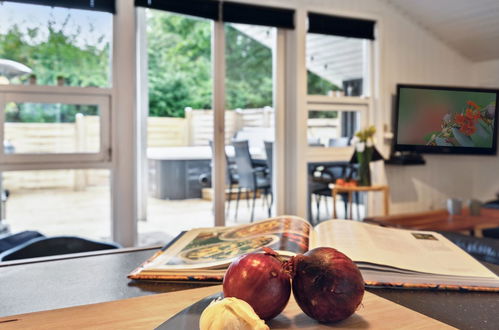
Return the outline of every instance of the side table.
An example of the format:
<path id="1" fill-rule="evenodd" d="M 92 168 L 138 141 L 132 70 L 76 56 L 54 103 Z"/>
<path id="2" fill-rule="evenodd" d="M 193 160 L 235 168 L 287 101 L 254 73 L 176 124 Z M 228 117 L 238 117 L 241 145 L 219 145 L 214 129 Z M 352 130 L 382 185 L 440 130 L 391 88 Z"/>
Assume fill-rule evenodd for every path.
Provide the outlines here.
<path id="1" fill-rule="evenodd" d="M 337 218 L 336 207 L 336 198 L 338 193 L 348 193 L 349 217 L 353 219 L 352 197 L 352 193 L 357 192 L 367 192 L 371 191 L 376 192 L 376 191 L 383 192 L 384 196 L 384 214 L 387 215 L 389 214 L 389 187 L 386 185 L 361 186 L 340 186 L 333 184 L 328 185 L 332 189 L 333 209 L 333 218 Z"/>

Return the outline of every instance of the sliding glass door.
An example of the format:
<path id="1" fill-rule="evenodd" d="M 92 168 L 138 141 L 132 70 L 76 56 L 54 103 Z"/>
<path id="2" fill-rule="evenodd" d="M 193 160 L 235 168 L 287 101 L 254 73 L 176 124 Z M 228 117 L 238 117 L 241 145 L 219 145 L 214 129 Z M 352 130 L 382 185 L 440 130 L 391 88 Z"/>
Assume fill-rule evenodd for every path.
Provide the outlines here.
<path id="1" fill-rule="evenodd" d="M 275 195 L 272 186 L 272 168 L 273 148 L 275 141 L 275 111 L 273 99 L 274 94 L 273 63 L 276 46 L 276 37 L 277 29 L 273 27 L 231 23 L 224 23 L 225 35 L 225 140 L 228 157 L 228 178 L 232 187 L 226 191 L 226 224 L 243 223 L 263 219 L 275 214 L 273 201 Z"/>
<path id="2" fill-rule="evenodd" d="M 213 225 L 212 198 L 211 184 L 213 125 L 212 90 L 212 22 L 207 19 L 179 14 L 161 10 L 145 9 L 145 27 L 146 51 L 142 54 L 147 57 L 144 75 L 148 85 L 146 109 L 143 113 L 146 128 L 145 135 L 145 170 L 142 185 L 148 187 L 142 191 L 146 210 L 142 221 L 138 223 L 139 245 L 162 243 L 182 231 L 195 227 L 209 227 Z"/>
<path id="3" fill-rule="evenodd" d="M 140 205 L 139 242 L 142 234 L 144 244 L 156 240 L 166 240 L 184 230 L 204 226 L 241 224 L 275 215 L 276 194 L 273 185 L 273 154 L 277 143 L 275 135 L 276 94 L 274 90 L 276 51 L 278 28 L 259 23 L 252 26 L 251 21 L 221 22 L 205 13 L 191 12 L 189 8 L 175 8 L 173 13 L 167 5 L 156 8 L 139 9 L 140 52 L 141 74 L 142 125 L 145 129 L 142 134 L 141 179 Z M 237 140 L 246 144 L 250 167 L 245 167 L 234 144 Z M 292 23 L 292 11 L 286 11 L 288 21 Z M 194 16 L 184 15 L 188 12 Z"/>

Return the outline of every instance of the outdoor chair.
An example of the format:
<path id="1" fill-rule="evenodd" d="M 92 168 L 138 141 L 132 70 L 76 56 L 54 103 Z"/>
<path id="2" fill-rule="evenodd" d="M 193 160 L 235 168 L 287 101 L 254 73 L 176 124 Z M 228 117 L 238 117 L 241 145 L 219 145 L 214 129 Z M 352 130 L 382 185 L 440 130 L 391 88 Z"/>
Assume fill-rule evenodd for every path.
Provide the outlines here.
<path id="1" fill-rule="evenodd" d="M 269 181 L 272 188 L 273 182 L 273 147 L 274 143 L 271 141 L 264 141 L 265 150 L 268 175 Z M 273 194 L 270 194 L 271 201 L 270 204 L 271 206 L 273 203 Z"/>
<path id="2" fill-rule="evenodd" d="M 257 192 L 262 190 L 268 207 L 268 215 L 271 216 L 272 191 L 271 186 L 271 182 L 268 175 L 268 171 L 267 167 L 253 167 L 252 162 L 252 158 L 249 149 L 248 141 L 234 141 L 233 143 L 235 154 L 235 159 L 239 181 L 236 204 L 236 212 L 235 219 L 237 220 L 238 207 L 241 193 L 243 189 L 253 192 L 253 199 L 250 218 L 252 222 L 254 218 L 254 212 Z M 269 203 L 267 198 L 270 193 L 271 200 Z"/>
<path id="3" fill-rule="evenodd" d="M 230 205 L 232 198 L 232 189 L 238 186 L 239 182 L 237 171 L 237 167 L 234 159 L 230 159 L 225 150 L 224 152 L 226 163 L 226 182 L 229 186 L 229 195 L 227 201 L 226 215 L 230 215 Z M 214 155 L 213 141 L 209 139 L 209 144 L 212 151 L 212 155 Z M 249 196 L 247 193 L 247 197 Z"/>
<path id="4" fill-rule="evenodd" d="M 52 237 L 41 237 L 35 238 L 13 248 L 5 251 L 0 254 L 0 261 L 6 261 L 30 258 L 76 253 L 111 249 L 115 249 L 121 247 L 118 244 L 109 242 L 101 242 L 82 238 L 74 236 L 56 236 Z"/>

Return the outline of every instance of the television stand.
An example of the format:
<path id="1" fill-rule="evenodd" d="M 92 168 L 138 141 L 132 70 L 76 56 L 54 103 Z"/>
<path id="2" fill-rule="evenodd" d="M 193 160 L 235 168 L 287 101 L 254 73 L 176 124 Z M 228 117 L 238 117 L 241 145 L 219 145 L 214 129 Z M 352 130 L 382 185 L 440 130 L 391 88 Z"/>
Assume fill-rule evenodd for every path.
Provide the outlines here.
<path id="1" fill-rule="evenodd" d="M 396 152 L 391 154 L 389 159 L 385 161 L 386 164 L 397 165 L 424 165 L 426 162 L 422 156 L 422 155 L 416 152 Z"/>

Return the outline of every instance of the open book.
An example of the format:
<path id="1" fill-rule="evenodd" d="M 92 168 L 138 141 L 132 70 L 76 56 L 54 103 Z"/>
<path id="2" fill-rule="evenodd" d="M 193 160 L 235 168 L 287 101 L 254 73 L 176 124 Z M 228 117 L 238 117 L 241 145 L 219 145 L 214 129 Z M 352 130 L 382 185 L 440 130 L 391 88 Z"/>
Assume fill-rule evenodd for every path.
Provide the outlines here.
<path id="1" fill-rule="evenodd" d="M 358 265 L 367 286 L 411 288 L 424 288 L 499 291 L 499 277 L 453 243 L 438 233 L 383 227 L 351 220 L 330 220 L 320 223 L 314 228 L 305 220 L 292 216 L 281 216 L 249 224 L 230 227 L 218 227 L 195 229 L 183 233 L 176 240 L 159 251 L 127 276 L 132 279 L 221 281 L 230 262 L 240 255 L 260 250 L 265 246 L 272 248 L 281 254 L 291 256 L 319 246 L 333 247 L 347 255 Z"/>

